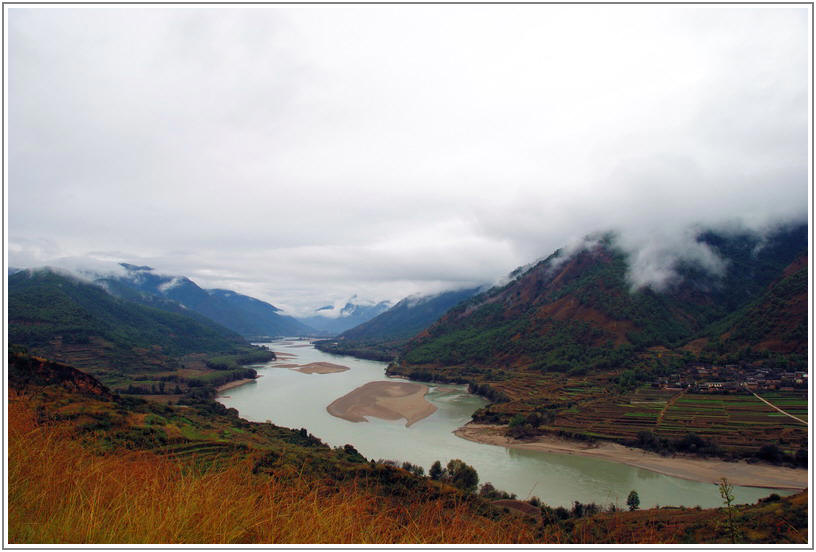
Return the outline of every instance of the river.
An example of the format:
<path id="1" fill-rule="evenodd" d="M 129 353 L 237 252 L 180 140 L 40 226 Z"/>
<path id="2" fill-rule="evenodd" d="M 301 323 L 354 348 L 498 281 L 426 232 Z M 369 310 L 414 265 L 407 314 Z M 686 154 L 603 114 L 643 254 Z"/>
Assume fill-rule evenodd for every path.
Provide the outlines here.
<path id="1" fill-rule="evenodd" d="M 385 380 L 385 363 L 323 353 L 306 342 L 281 340 L 262 344 L 277 352 L 296 355 L 292 358 L 280 358 L 277 363 L 305 364 L 315 362 L 329 362 L 350 367 L 349 371 L 326 374 L 306 374 L 270 363 L 253 366 L 261 377 L 250 383 L 227 390 L 217 399 L 226 406 L 237 409 L 242 417 L 257 422 L 271 421 L 277 425 L 299 429 L 303 427 L 332 447 L 351 444 L 367 458 L 406 461 L 423 466 L 427 472 L 433 461 L 440 460 L 444 466 L 449 459 L 458 458 L 473 466 L 479 474 L 480 483 L 491 482 L 495 487 L 515 494 L 523 500 L 536 495 L 551 506 L 571 506 L 574 501 L 624 505 L 630 490 L 637 490 L 643 508 L 664 505 L 713 507 L 723 505 L 716 485 L 676 478 L 619 463 L 580 456 L 519 450 L 471 442 L 455 436 L 452 432 L 469 421 L 472 413 L 487 402 L 467 392 L 464 386 L 431 384 L 427 399 L 437 407 L 436 413 L 405 428 L 405 420 L 388 421 L 370 417 L 368 422 L 355 423 L 332 416 L 326 410 L 326 405 L 367 382 Z M 774 492 L 787 496 L 791 491 L 735 486 L 736 502 L 749 503 Z"/>

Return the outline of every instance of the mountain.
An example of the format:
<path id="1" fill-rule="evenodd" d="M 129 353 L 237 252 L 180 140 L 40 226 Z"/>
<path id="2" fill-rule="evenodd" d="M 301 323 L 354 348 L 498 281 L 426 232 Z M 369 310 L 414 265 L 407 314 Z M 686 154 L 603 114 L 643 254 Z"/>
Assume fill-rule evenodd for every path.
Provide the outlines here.
<path id="1" fill-rule="evenodd" d="M 274 354 L 250 345 L 238 334 L 196 313 L 171 312 L 111 295 L 99 285 L 47 269 L 21 271 L 8 278 L 8 343 L 23 346 L 37 354 L 69 363 L 88 370 L 107 384 L 118 389 L 152 387 L 163 391 L 169 381 L 181 392 L 196 387 L 215 385 L 234 379 L 251 376 L 254 371 L 240 368 L 240 363 L 267 360 Z M 188 372 L 182 377 L 177 371 L 186 368 Z M 205 364 L 217 362 L 217 369 Z"/>
<path id="2" fill-rule="evenodd" d="M 151 267 L 120 263 L 126 271 L 126 276 L 115 277 L 111 276 L 100 277 L 96 280 L 112 293 L 121 297 L 178 313 L 180 307 L 198 313 L 246 337 L 275 336 L 296 336 L 313 334 L 314 330 L 291 317 L 280 314 L 280 309 L 260 300 L 228 290 L 218 289 L 202 289 L 190 279 L 182 276 L 169 276 L 156 274 Z M 177 303 L 171 305 L 167 300 Z"/>
<path id="3" fill-rule="evenodd" d="M 394 340 L 412 337 L 436 320 L 449 309 L 462 301 L 471 297 L 478 292 L 480 288 L 472 288 L 463 290 L 451 291 L 429 296 L 410 297 L 403 299 L 391 308 L 372 319 L 344 332 L 340 337 L 349 340 Z"/>
<path id="4" fill-rule="evenodd" d="M 677 277 L 659 292 L 649 287 L 631 289 L 628 255 L 617 245 L 613 234 L 593 237 L 589 245 L 569 254 L 560 249 L 544 260 L 514 272 L 506 285 L 495 287 L 457 305 L 406 345 L 388 372 L 417 379 L 469 383 L 472 389 L 495 402 L 475 415 L 476 420 L 506 423 L 519 414 L 532 429 L 593 438 L 608 438 L 635 443 L 639 432 L 656 432 L 670 446 L 684 447 L 683 436 L 692 430 L 737 455 L 754 451 L 762 444 L 778 443 L 792 454 L 805 442 L 803 428 L 767 417 L 767 426 L 730 426 L 724 421 L 743 414 L 723 412 L 724 418 L 693 418 L 694 410 L 677 413 L 687 421 L 683 425 L 643 406 L 676 401 L 677 388 L 697 390 L 701 385 L 739 385 L 747 380 L 776 392 L 777 388 L 794 389 L 780 399 L 802 408 L 795 373 L 807 370 L 807 225 L 781 227 L 764 237 L 749 233 L 699 232 L 696 240 L 723 261 L 723 273 L 715 274 L 696 261 L 679 262 L 673 267 Z M 750 408 L 767 409 L 757 402 Z"/>
<path id="5" fill-rule="evenodd" d="M 443 292 L 435 295 L 407 297 L 386 311 L 369 320 L 342 333 L 334 340 L 316 342 L 315 346 L 321 350 L 341 354 L 347 354 L 380 360 L 392 360 L 397 354 L 400 348 L 417 334 L 435 321 L 452 307 L 476 294 L 479 288 Z"/>
<path id="6" fill-rule="evenodd" d="M 546 259 L 519 273 L 507 285 L 493 288 L 454 308 L 410 344 L 402 359 L 408 364 L 534 364 L 549 371 L 603 367 L 613 358 L 653 346 L 677 346 L 696 338 L 707 338 L 717 323 L 762 297 L 769 287 L 797 258 L 801 269 L 807 270 L 801 259 L 807 248 L 807 226 L 798 226 L 791 229 L 784 229 L 769 237 L 760 250 L 760 238 L 749 234 L 726 237 L 710 232 L 699 234 L 698 241 L 705 243 L 726 261 L 727 271 L 722 277 L 711 275 L 699 266 L 686 261 L 675 268 L 682 280 L 662 293 L 647 287 L 632 291 L 626 277 L 628 266 L 626 254 L 615 245 L 613 235 L 604 236 L 592 246 L 567 257 L 560 249 Z M 807 322 L 800 312 L 794 321 L 798 327 Z M 797 289 L 799 299 L 804 282 L 800 274 Z"/>
<path id="7" fill-rule="evenodd" d="M 317 313 L 328 313 L 337 310 L 331 305 L 326 305 L 316 310 L 314 315 L 297 319 L 302 323 L 320 332 L 324 335 L 336 335 L 368 321 L 389 309 L 392 303 L 385 301 L 370 305 L 354 303 L 357 298 L 353 295 L 334 317 L 326 316 Z"/>
<path id="8" fill-rule="evenodd" d="M 807 323 L 808 307 L 808 257 L 803 253 L 784 269 L 781 275 L 770 284 L 758 299 L 751 302 L 717 325 L 714 332 L 717 338 L 716 346 L 719 350 L 732 352 L 750 349 L 775 353 L 807 355 L 808 329 Z"/>

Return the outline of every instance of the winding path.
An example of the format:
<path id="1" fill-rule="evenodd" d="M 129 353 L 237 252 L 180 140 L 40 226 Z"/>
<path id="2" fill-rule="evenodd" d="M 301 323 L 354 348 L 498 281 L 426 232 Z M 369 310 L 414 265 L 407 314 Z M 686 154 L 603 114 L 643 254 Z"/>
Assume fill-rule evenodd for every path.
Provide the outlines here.
<path id="1" fill-rule="evenodd" d="M 752 393 L 754 396 L 769 406 L 781 413 L 807 426 L 808 424 L 807 422 L 789 413 L 774 405 L 765 399 L 761 397 L 756 393 Z"/>
<path id="2" fill-rule="evenodd" d="M 659 427 L 666 412 L 676 401 L 678 399 L 686 393 L 685 389 L 679 393 L 671 398 L 660 412 L 658 415 L 655 425 L 656 428 Z"/>

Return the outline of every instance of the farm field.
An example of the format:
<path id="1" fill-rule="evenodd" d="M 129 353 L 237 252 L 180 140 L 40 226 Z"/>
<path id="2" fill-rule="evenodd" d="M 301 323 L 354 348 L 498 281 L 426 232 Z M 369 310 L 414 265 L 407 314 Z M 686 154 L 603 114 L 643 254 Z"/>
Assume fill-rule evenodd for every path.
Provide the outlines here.
<path id="1" fill-rule="evenodd" d="M 498 401 L 477 413 L 476 418 L 483 417 L 483 421 L 506 423 L 514 415 L 520 413 L 525 415 L 535 411 L 572 409 L 581 406 L 607 401 L 611 397 L 606 377 L 592 376 L 569 377 L 565 380 L 562 374 L 546 373 L 531 370 L 518 372 L 511 378 L 490 382 L 490 387 L 508 400 Z"/>
<path id="2" fill-rule="evenodd" d="M 624 392 L 614 383 L 620 374 L 598 373 L 572 376 L 561 373 L 547 373 L 527 368 L 514 371 L 494 370 L 477 376 L 495 395 L 485 395 L 493 403 L 474 413 L 474 422 L 506 424 L 516 415 L 528 416 L 537 413 L 550 418 L 539 427 L 544 431 L 576 438 L 590 437 L 625 442 L 636 441 L 640 432 L 649 432 L 658 438 L 677 441 L 692 433 L 730 453 L 755 453 L 764 445 L 773 444 L 790 454 L 807 447 L 807 426 L 775 410 L 748 392 L 733 394 L 690 393 L 684 390 L 655 388 L 648 384 Z M 807 392 L 803 390 L 786 391 L 762 391 L 759 396 L 792 415 L 807 421 L 808 409 Z M 475 369 L 455 371 L 457 367 L 438 367 L 440 373 L 449 378 L 457 373 L 471 376 Z"/>
<path id="3" fill-rule="evenodd" d="M 694 394 L 641 387 L 633 393 L 611 397 L 605 400 L 589 400 L 559 413 L 549 429 L 615 440 L 635 440 L 639 432 L 648 431 L 663 439 L 680 440 L 690 432 L 731 452 L 753 452 L 763 444 L 773 443 L 790 452 L 807 447 L 807 426 L 780 413 L 750 394 L 719 395 L 709 394 Z M 794 391 L 784 392 L 778 391 L 762 394 L 763 398 L 792 415 L 807 419 L 807 392 Z"/>

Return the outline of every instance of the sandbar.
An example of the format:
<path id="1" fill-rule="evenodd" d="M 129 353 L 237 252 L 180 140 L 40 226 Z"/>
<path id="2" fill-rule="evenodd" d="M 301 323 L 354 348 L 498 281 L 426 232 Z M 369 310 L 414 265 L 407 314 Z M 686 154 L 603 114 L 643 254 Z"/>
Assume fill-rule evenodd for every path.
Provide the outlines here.
<path id="1" fill-rule="evenodd" d="M 315 362 L 310 364 L 292 366 L 291 369 L 307 374 L 327 374 L 348 371 L 350 368 L 346 366 L 325 362 Z M 298 366 L 300 367 L 293 367 Z"/>
<path id="2" fill-rule="evenodd" d="M 716 484 L 724 477 L 733 485 L 769 488 L 802 490 L 808 487 L 808 470 L 757 463 L 751 464 L 744 461 L 729 462 L 717 459 L 707 459 L 685 455 L 664 456 L 606 441 L 591 443 L 569 440 L 553 436 L 541 436 L 529 441 L 516 440 L 503 434 L 505 426 L 469 423 L 453 432 L 459 437 L 479 443 L 544 452 L 581 455 L 621 463 L 667 475 L 689 480 Z"/>
<path id="3" fill-rule="evenodd" d="M 368 382 L 333 402 L 327 407 L 327 411 L 334 416 L 353 422 L 367 422 L 366 415 L 388 420 L 406 419 L 406 428 L 435 412 L 438 409 L 424 398 L 429 388 L 421 384 L 410 382 L 384 381 Z"/>
<path id="4" fill-rule="evenodd" d="M 249 378 L 247 379 L 242 379 L 231 381 L 222 385 L 216 387 L 216 392 L 220 393 L 226 390 L 233 388 L 255 381 L 255 378 Z"/>

